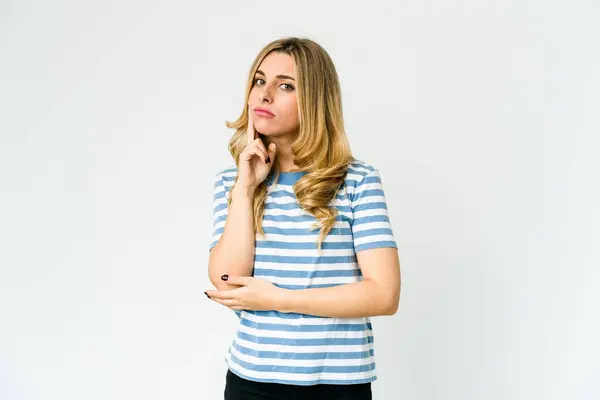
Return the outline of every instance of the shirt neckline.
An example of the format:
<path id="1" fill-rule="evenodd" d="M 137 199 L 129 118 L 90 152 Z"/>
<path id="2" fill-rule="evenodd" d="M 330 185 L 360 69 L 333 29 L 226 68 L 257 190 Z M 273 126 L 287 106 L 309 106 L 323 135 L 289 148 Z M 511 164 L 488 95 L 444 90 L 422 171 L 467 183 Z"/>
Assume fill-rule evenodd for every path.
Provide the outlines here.
<path id="1" fill-rule="evenodd" d="M 290 171 L 288 172 L 279 172 L 278 184 L 287 185 L 292 185 L 297 182 L 300 178 L 308 173 L 307 171 Z M 269 177 L 269 183 L 272 183 L 274 181 L 275 173 Z"/>

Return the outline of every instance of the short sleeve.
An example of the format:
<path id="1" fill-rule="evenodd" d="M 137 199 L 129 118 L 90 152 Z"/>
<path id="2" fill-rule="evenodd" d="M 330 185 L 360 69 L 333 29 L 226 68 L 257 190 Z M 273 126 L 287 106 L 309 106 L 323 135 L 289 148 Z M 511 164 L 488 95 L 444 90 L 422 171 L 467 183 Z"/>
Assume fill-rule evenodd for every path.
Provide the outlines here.
<path id="1" fill-rule="evenodd" d="M 359 182 L 355 188 L 351 200 L 353 216 L 351 227 L 353 238 L 355 252 L 376 248 L 391 247 L 398 248 L 396 243 L 388 213 L 388 209 L 383 186 L 379 170 L 373 169 L 364 176 Z"/>
<path id="2" fill-rule="evenodd" d="M 212 229 L 212 235 L 209 250 L 211 250 L 217 243 L 223 233 L 228 210 L 227 194 L 223 180 L 222 173 L 218 173 L 215 179 L 213 188 L 212 213 L 213 218 Z"/>

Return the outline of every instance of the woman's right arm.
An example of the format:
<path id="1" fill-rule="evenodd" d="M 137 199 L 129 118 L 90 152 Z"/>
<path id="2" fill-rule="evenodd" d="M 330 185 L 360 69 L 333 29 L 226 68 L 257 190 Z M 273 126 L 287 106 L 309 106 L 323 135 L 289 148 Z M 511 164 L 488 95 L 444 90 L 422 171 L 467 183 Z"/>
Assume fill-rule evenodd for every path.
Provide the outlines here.
<path id="1" fill-rule="evenodd" d="M 255 240 L 253 208 L 253 201 L 254 191 L 236 184 L 231 192 L 232 200 L 228 212 L 223 232 L 216 245 L 210 250 L 209 263 L 209 279 L 217 290 L 223 290 L 238 287 L 222 281 L 221 276 L 225 274 L 245 276 L 251 276 L 254 263 Z"/>
<path id="2" fill-rule="evenodd" d="M 223 232 L 217 243 L 210 251 L 208 271 L 210 281 L 218 291 L 239 287 L 234 285 L 230 285 L 221 279 L 222 275 L 226 274 L 242 276 L 251 276 L 254 264 L 255 238 L 253 203 L 255 190 L 267 177 L 274 163 L 276 152 L 276 145 L 272 142 L 267 149 L 261 139 L 257 137 L 252 118 L 252 110 L 249 110 L 248 118 L 247 137 L 248 137 L 246 146 L 239 156 L 239 163 L 237 181 L 231 191 L 231 203 L 228 207 Z M 225 207 L 227 207 L 227 194 L 225 190 Z"/>

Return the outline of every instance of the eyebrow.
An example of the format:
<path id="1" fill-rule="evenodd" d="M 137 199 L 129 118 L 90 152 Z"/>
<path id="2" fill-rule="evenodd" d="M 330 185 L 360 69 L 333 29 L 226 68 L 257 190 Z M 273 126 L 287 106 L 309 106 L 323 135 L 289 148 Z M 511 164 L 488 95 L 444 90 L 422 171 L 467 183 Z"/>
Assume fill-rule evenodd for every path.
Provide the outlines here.
<path id="1" fill-rule="evenodd" d="M 294 81 L 296 80 L 290 76 L 284 75 L 276 75 L 276 78 L 281 79 L 288 79 Z M 256 73 L 261 75 L 266 76 L 261 70 L 257 70 Z"/>

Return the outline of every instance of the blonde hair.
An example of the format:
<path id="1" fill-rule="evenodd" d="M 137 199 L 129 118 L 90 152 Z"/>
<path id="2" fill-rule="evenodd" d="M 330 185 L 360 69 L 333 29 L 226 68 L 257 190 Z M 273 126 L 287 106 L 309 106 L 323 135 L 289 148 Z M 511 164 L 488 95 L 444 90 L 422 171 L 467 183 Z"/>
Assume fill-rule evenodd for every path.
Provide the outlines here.
<path id="1" fill-rule="evenodd" d="M 330 203 L 343 183 L 350 164 L 353 159 L 343 123 L 341 92 L 337 73 L 332 60 L 324 48 L 310 39 L 293 37 L 286 37 L 274 41 L 266 45 L 256 57 L 251 67 L 246 89 L 244 108 L 239 118 L 233 122 L 226 122 L 226 126 L 237 130 L 229 142 L 229 150 L 239 168 L 239 156 L 246 146 L 247 140 L 248 110 L 248 98 L 254 83 L 255 74 L 259 66 L 266 56 L 272 52 L 279 52 L 291 55 L 296 65 L 297 100 L 299 111 L 299 134 L 292 146 L 294 161 L 301 171 L 307 171 L 293 186 L 300 207 L 315 217 L 318 222 L 312 229 L 321 227 L 317 242 L 320 253 L 323 240 L 334 226 L 337 213 L 336 207 L 330 207 Z M 253 202 L 255 231 L 264 234 L 262 222 L 267 191 L 267 182 L 271 176 L 277 181 L 279 173 L 274 166 L 266 179 L 257 188 Z M 231 196 L 227 202 L 231 204 Z"/>

